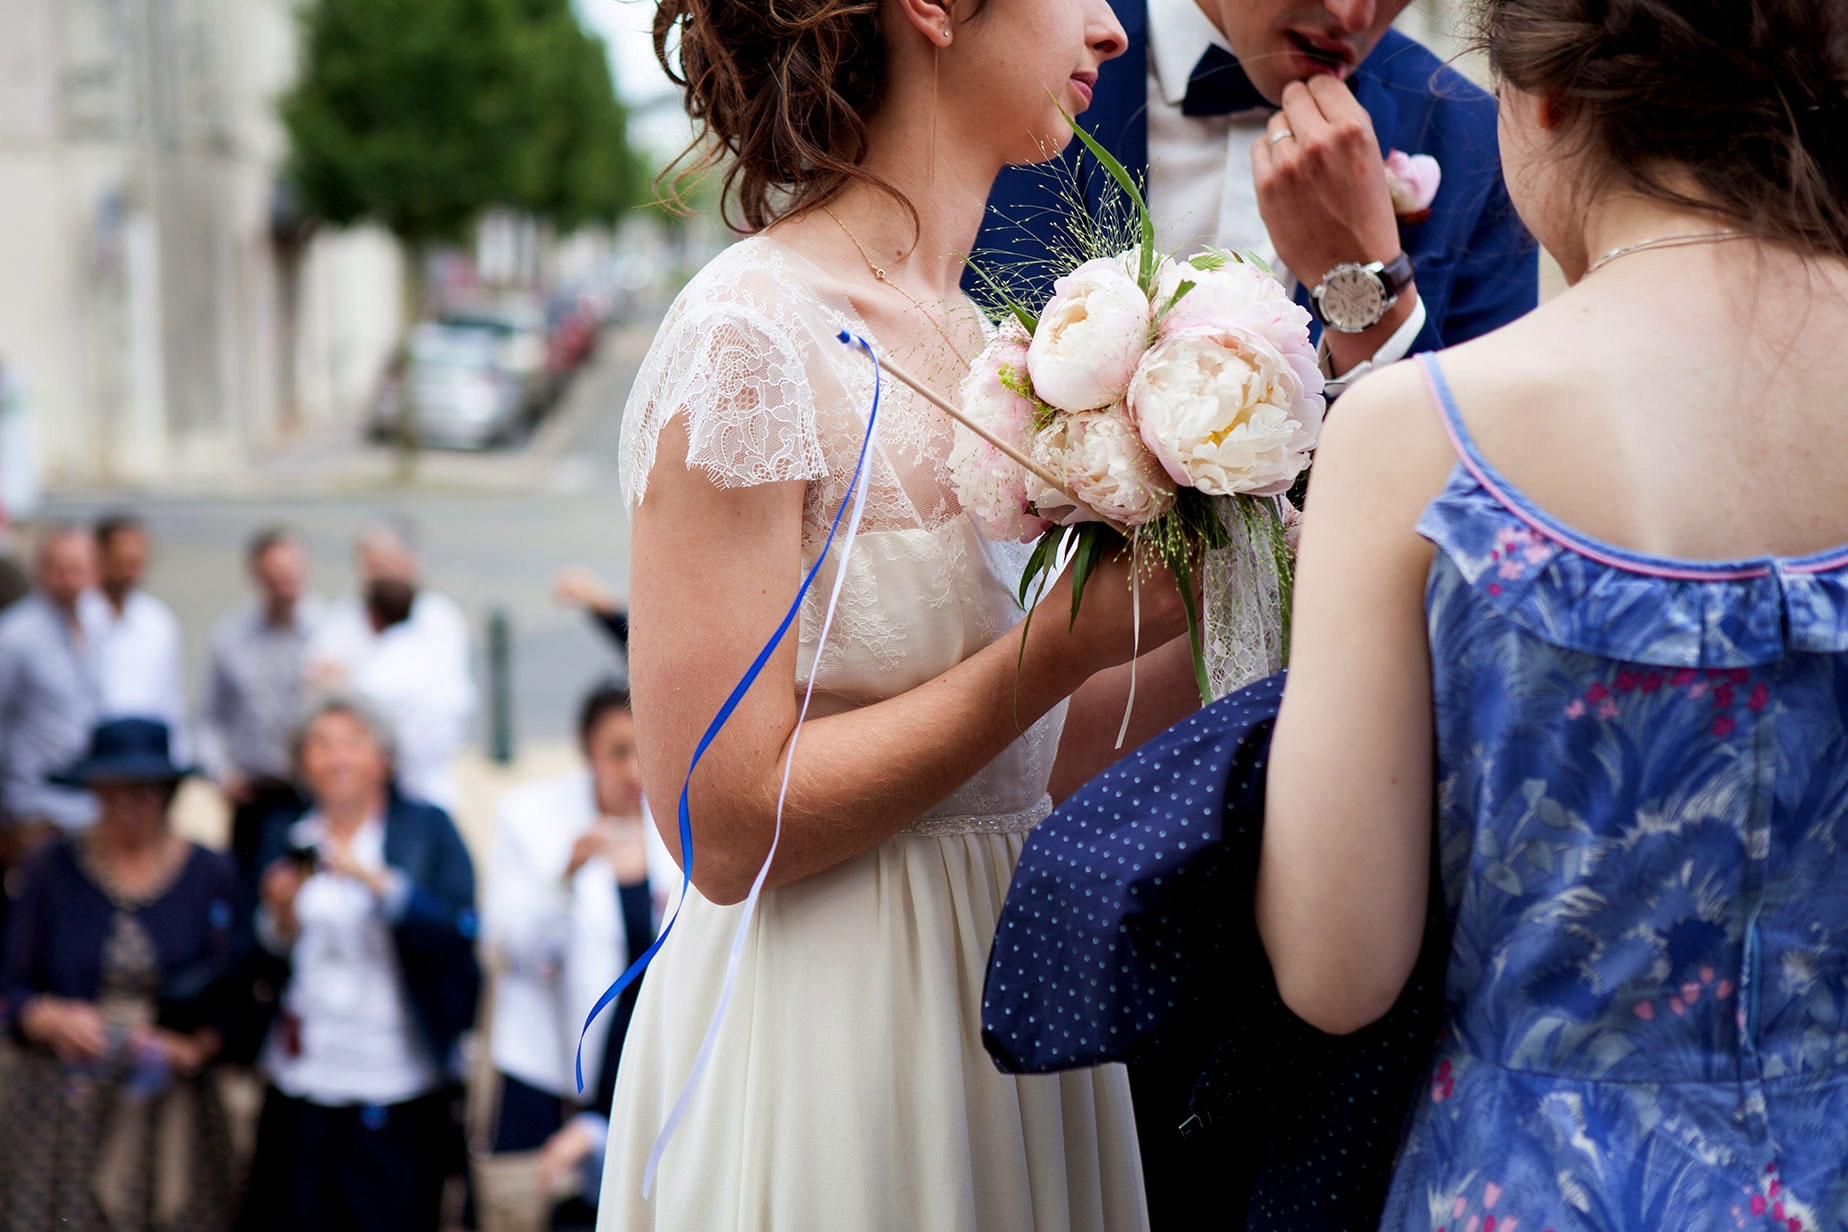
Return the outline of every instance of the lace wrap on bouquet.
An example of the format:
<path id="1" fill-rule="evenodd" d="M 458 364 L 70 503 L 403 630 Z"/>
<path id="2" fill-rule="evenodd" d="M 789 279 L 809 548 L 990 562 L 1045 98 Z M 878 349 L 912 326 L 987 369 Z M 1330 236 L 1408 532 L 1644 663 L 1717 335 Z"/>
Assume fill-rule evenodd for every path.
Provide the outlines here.
<path id="1" fill-rule="evenodd" d="M 872 366 L 835 339 L 842 329 L 875 340 L 850 304 L 816 289 L 824 276 L 803 257 L 770 237 L 759 236 L 731 246 L 690 282 L 667 314 L 629 396 L 622 428 L 620 475 L 627 510 L 633 515 L 659 465 L 662 432 L 677 422 L 686 442 L 684 462 L 723 489 L 786 481 L 805 482 L 801 568 L 812 567 L 854 472 L 872 396 Z M 939 675 L 1012 629 L 1023 616 L 1013 598 L 1027 549 L 985 541 L 956 503 L 946 484 L 946 462 L 953 439 L 949 420 L 895 381 L 885 384 L 864 512 L 828 644 L 817 657 L 816 639 L 838 566 L 838 545 L 803 603 L 794 690 L 816 682 L 812 717 L 844 711 L 898 695 Z M 1042 806 L 1064 712 L 1061 706 L 918 822 L 915 831 L 933 833 L 1013 829 Z M 957 389 L 962 373 L 942 374 L 940 388 Z"/>
<path id="2" fill-rule="evenodd" d="M 1202 641 L 1207 675 L 1213 698 L 1219 699 L 1283 668 L 1284 636 L 1281 583 L 1268 529 L 1245 519 L 1231 500 L 1219 501 L 1221 517 L 1233 540 L 1228 548 L 1207 552 L 1202 573 Z"/>

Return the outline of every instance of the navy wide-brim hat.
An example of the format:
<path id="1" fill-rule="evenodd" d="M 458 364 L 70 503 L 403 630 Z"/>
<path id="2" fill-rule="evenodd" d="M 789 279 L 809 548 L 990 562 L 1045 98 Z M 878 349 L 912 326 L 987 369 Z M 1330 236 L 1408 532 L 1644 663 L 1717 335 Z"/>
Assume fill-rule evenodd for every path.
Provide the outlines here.
<path id="1" fill-rule="evenodd" d="M 171 757 L 169 728 L 164 722 L 143 718 L 121 718 L 103 722 L 92 730 L 89 749 L 85 756 L 62 770 L 47 776 L 47 781 L 62 786 L 85 788 L 102 781 L 133 782 L 174 782 L 195 772 L 193 768 L 177 766 Z"/>

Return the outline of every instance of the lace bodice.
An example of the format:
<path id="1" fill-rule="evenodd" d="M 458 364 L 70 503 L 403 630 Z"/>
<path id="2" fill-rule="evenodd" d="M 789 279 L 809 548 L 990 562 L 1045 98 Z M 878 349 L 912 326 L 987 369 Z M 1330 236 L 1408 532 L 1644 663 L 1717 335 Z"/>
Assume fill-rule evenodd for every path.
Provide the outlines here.
<path id="1" fill-rule="evenodd" d="M 851 480 L 873 392 L 872 365 L 835 339 L 844 328 L 878 345 L 850 303 L 821 291 L 823 275 L 801 255 L 768 236 L 734 244 L 697 274 L 671 306 L 631 389 L 622 429 L 620 476 L 627 509 L 638 507 L 658 466 L 685 464 L 725 488 L 794 480 L 805 481 L 802 569 L 812 566 Z M 1011 629 L 1023 614 L 1012 596 L 1025 562 L 1025 548 L 985 541 L 948 491 L 944 469 L 953 437 L 948 419 L 896 382 L 885 382 L 864 516 L 832 632 L 817 666 L 815 640 L 837 566 L 839 544 L 805 600 L 800 619 L 796 690 L 815 682 L 814 714 L 836 713 L 903 693 L 946 671 Z M 1041 811 L 1064 712 L 1059 707 L 919 822 L 919 830 L 1010 828 Z M 656 456 L 662 428 L 683 414 L 688 445 L 684 460 Z"/>

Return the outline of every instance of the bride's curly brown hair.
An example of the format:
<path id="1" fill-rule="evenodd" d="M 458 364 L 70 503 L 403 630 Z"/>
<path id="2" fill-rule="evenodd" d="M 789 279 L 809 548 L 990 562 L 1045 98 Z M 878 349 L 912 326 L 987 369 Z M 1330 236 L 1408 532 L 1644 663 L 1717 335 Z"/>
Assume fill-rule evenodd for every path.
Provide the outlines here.
<path id="1" fill-rule="evenodd" d="M 694 141 L 660 175 L 677 201 L 683 186 L 723 166 L 722 211 L 726 223 L 741 231 L 756 232 L 783 218 L 819 207 L 856 182 L 888 194 L 916 222 L 916 209 L 896 188 L 864 167 L 868 138 L 866 121 L 883 99 L 887 54 L 874 0 L 660 0 L 653 27 L 655 54 L 670 78 L 685 89 L 687 110 L 697 126 Z M 957 6 L 972 15 L 978 1 Z"/>

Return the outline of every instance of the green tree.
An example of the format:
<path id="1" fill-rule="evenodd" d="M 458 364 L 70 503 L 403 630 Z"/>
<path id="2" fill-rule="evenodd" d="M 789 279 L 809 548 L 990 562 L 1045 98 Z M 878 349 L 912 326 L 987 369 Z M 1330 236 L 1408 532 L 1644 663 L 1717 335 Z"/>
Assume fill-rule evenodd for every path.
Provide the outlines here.
<path id="1" fill-rule="evenodd" d="M 292 145 L 288 172 L 308 211 L 337 226 L 371 219 L 390 229 L 415 252 L 437 241 L 461 239 L 483 208 L 514 196 L 521 109 L 529 67 L 519 47 L 517 24 L 509 0 L 317 0 L 304 9 L 304 73 L 280 109 Z"/>
<path id="2" fill-rule="evenodd" d="M 626 140 L 626 116 L 613 90 L 605 46 L 582 29 L 567 0 L 315 0 L 304 11 L 305 72 L 280 109 L 291 143 L 289 175 L 307 211 L 337 226 L 373 219 L 397 234 L 415 256 L 436 242 L 461 240 L 482 211 L 495 205 L 524 209 L 565 231 L 590 220 L 610 221 L 640 199 L 643 178 Z"/>
<path id="3" fill-rule="evenodd" d="M 628 144 L 626 114 L 615 94 L 606 45 L 583 29 L 567 0 L 513 0 L 519 20 L 521 55 L 529 66 L 521 108 L 524 138 L 516 171 L 517 195 L 509 202 L 565 231 L 588 222 L 611 223 L 642 200 L 647 175 Z"/>
<path id="4" fill-rule="evenodd" d="M 642 177 L 626 140 L 626 116 L 613 90 L 605 47 L 583 30 L 566 0 L 309 0 L 302 12 L 304 73 L 279 108 L 291 144 L 287 176 L 306 214 L 338 226 L 373 220 L 393 232 L 407 249 L 406 324 L 422 315 L 426 253 L 438 243 L 463 241 L 482 212 L 497 205 L 525 210 L 565 231 L 592 220 L 611 221 L 637 201 Z M 401 416 L 402 472 L 408 478 L 416 445 L 414 413 Z"/>

